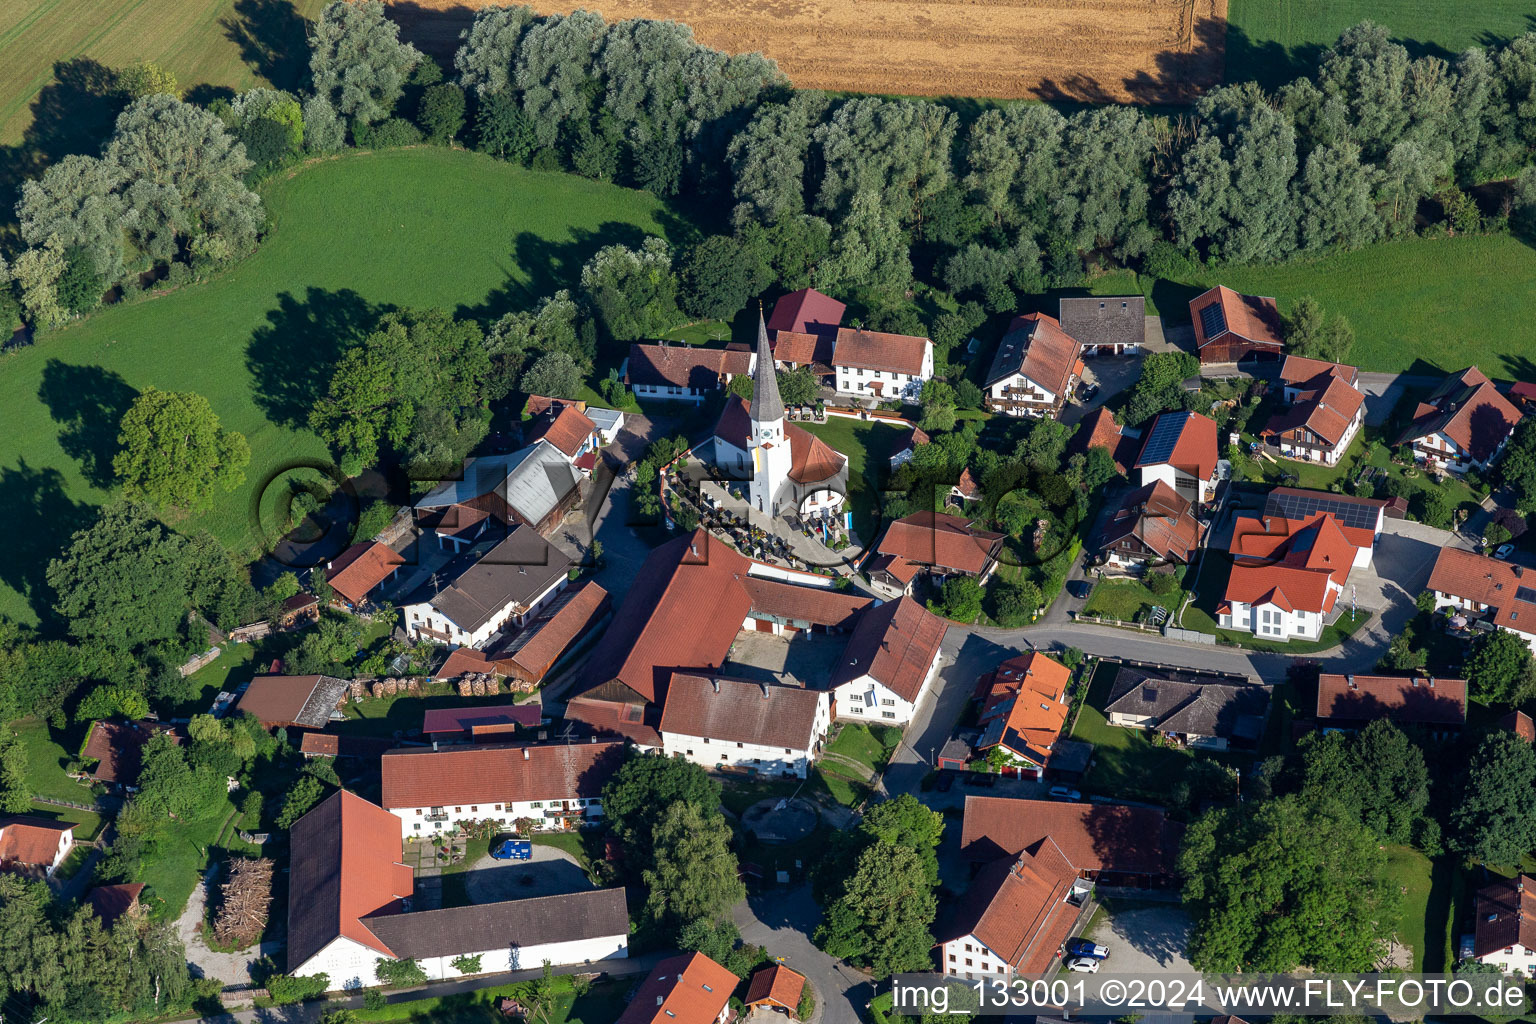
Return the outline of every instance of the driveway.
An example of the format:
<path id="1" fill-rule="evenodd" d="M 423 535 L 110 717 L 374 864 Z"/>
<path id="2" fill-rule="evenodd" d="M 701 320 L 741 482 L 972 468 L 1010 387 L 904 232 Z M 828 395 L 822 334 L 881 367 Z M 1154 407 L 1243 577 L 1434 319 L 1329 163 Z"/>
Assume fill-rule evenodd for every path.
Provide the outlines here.
<path id="1" fill-rule="evenodd" d="M 487 853 L 468 867 L 464 879 L 466 892 L 474 904 L 580 892 L 593 888 L 583 868 L 568 852 L 552 847 L 534 844 L 532 858 L 528 860 L 495 860 Z"/>
<path id="2" fill-rule="evenodd" d="M 781 957 L 787 966 L 805 976 L 815 990 L 818 1014 L 812 1019 L 828 1024 L 858 1024 L 858 1009 L 864 1007 L 876 992 L 870 978 L 846 966 L 815 947 L 809 939 L 821 921 L 821 910 L 813 898 L 808 884 L 792 889 L 767 889 L 754 893 L 733 908 L 733 918 L 745 942 L 763 946 L 771 956 Z"/>
<path id="3" fill-rule="evenodd" d="M 1089 402 L 1079 402 L 1075 399 L 1064 407 L 1059 418 L 1066 425 L 1075 425 L 1089 413 L 1104 405 L 1109 399 L 1133 386 L 1140 376 L 1142 361 L 1141 355 L 1108 355 L 1083 359 L 1085 369 L 1083 381 L 1099 386 L 1099 392 Z"/>
<path id="4" fill-rule="evenodd" d="M 1113 975 L 1152 974 L 1162 972 L 1191 972 L 1192 968 L 1185 956 L 1192 926 L 1187 912 L 1176 903 L 1126 906 L 1116 911 L 1107 906 L 1088 935 L 1093 941 L 1110 947 L 1111 954 L 1099 973 Z"/>

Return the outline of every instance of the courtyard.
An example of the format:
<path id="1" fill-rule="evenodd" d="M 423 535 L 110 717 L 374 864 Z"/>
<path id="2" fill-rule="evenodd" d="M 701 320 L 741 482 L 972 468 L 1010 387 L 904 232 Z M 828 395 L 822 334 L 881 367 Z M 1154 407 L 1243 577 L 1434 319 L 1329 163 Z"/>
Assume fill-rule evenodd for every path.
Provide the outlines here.
<path id="1" fill-rule="evenodd" d="M 802 633 L 786 636 L 747 630 L 737 633 L 722 669 L 722 674 L 755 681 L 822 688 L 829 684 L 833 672 L 847 645 L 847 635 Z"/>

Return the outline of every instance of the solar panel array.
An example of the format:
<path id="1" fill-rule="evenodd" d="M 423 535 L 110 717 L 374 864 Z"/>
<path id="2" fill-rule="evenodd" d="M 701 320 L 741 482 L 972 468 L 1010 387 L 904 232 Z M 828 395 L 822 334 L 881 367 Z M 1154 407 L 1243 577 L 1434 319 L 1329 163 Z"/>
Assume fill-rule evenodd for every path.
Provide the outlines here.
<path id="1" fill-rule="evenodd" d="M 1517 588 L 1516 595 L 1516 599 L 1528 603 L 1536 604 L 1536 589 L 1522 586 Z"/>
<path id="2" fill-rule="evenodd" d="M 1214 302 L 1200 310 L 1200 316 L 1206 338 L 1212 338 L 1224 332 L 1228 328 L 1221 302 Z"/>
<path id="3" fill-rule="evenodd" d="M 1268 495 L 1265 508 L 1265 516 L 1279 516 L 1292 520 L 1302 520 L 1318 513 L 1330 513 L 1342 526 L 1374 530 L 1380 510 L 1378 506 L 1354 503 L 1323 492 L 1309 492 L 1299 493 L 1275 491 Z"/>
<path id="4" fill-rule="evenodd" d="M 1158 418 L 1146 442 L 1138 464 L 1147 465 L 1156 465 L 1166 462 L 1171 456 L 1188 418 L 1187 414 L 1164 414 Z"/>

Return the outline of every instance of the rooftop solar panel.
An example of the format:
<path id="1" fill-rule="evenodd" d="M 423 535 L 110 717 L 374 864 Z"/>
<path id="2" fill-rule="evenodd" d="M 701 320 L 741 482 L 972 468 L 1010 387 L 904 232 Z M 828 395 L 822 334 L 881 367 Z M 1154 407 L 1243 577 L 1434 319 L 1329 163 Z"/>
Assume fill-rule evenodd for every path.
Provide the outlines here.
<path id="1" fill-rule="evenodd" d="M 1226 331 L 1227 325 L 1223 308 L 1220 302 L 1214 302 L 1200 310 L 1200 315 L 1205 335 L 1208 339 L 1213 338 Z"/>
<path id="2" fill-rule="evenodd" d="M 1268 495 L 1265 508 L 1265 516 L 1280 516 L 1292 520 L 1302 520 L 1319 513 L 1330 513 L 1342 526 L 1363 529 L 1374 529 L 1379 515 L 1379 507 L 1351 502 L 1325 492 L 1305 492 L 1301 493 L 1274 491 Z"/>
<path id="3" fill-rule="evenodd" d="M 1517 588 L 1516 595 L 1516 599 L 1528 603 L 1536 604 L 1536 589 L 1521 586 Z"/>
<path id="4" fill-rule="evenodd" d="M 1162 414 L 1156 421 L 1144 447 L 1139 461 L 1140 465 L 1156 465 L 1167 461 L 1172 455 L 1187 420 L 1187 414 Z"/>

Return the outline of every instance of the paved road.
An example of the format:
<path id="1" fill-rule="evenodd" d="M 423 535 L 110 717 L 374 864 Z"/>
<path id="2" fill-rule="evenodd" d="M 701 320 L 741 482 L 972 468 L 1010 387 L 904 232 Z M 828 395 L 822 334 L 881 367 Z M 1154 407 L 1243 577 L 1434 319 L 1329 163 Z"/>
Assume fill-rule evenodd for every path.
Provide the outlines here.
<path id="1" fill-rule="evenodd" d="M 859 1017 L 856 1007 L 863 1007 L 874 995 L 874 986 L 868 977 L 843 965 L 814 946 L 809 939 L 821 921 L 821 909 L 816 903 L 807 884 L 791 890 L 768 890 L 753 894 L 734 908 L 733 917 L 745 942 L 764 946 L 771 955 L 783 957 L 786 965 L 807 977 L 817 992 L 817 1013 L 821 1024 L 857 1024 Z"/>

